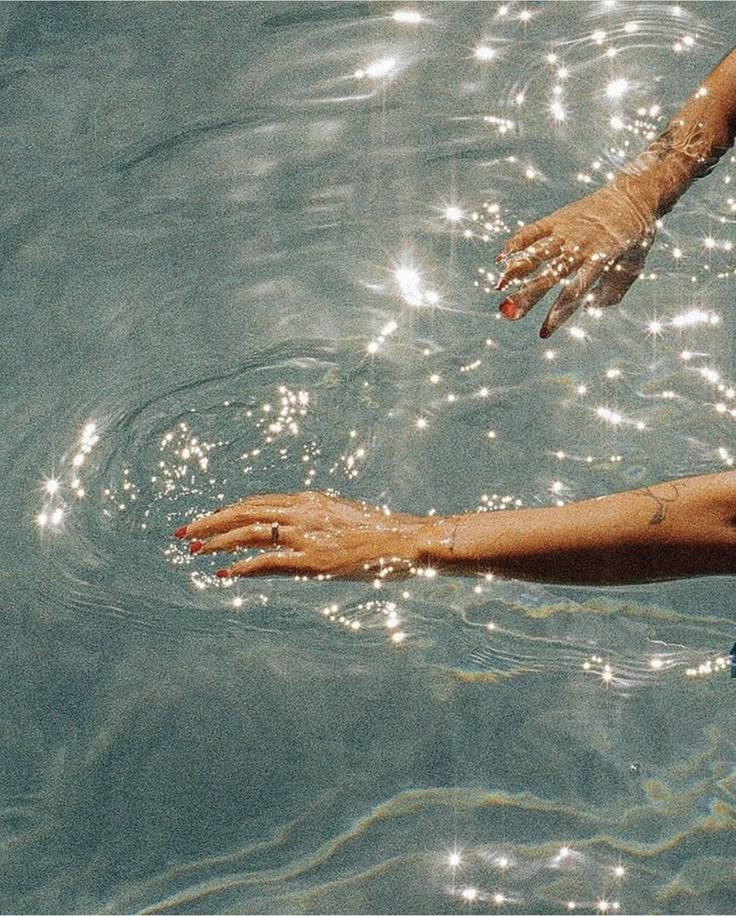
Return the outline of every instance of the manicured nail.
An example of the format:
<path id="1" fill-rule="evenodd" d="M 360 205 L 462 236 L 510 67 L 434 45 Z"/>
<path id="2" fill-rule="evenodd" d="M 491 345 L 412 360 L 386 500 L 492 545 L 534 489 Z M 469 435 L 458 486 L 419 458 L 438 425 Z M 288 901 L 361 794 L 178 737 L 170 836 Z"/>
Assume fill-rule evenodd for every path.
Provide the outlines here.
<path id="1" fill-rule="evenodd" d="M 174 537 L 179 538 L 183 538 L 186 534 L 187 526 L 185 525 L 177 529 L 174 533 Z"/>
<path id="2" fill-rule="evenodd" d="M 198 553 L 204 546 L 203 541 L 195 540 L 190 543 L 189 551 L 191 555 Z"/>
<path id="3" fill-rule="evenodd" d="M 228 578 L 229 576 L 229 572 L 225 569 L 221 569 L 216 572 L 216 576 L 219 578 Z"/>
<path id="4" fill-rule="evenodd" d="M 520 311 L 511 299 L 506 299 L 500 304 L 499 309 L 504 316 L 510 320 L 514 320 L 520 316 Z"/>
<path id="5" fill-rule="evenodd" d="M 553 332 L 553 328 L 550 327 L 545 323 L 540 330 L 539 334 L 540 338 L 545 339 L 549 338 Z"/>

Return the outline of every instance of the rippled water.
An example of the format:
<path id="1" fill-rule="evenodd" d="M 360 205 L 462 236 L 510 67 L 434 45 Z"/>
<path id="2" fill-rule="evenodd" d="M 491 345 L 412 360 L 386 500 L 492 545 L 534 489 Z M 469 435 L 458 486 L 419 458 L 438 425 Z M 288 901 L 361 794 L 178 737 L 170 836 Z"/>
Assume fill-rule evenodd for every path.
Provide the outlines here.
<path id="1" fill-rule="evenodd" d="M 734 291 L 732 164 L 728 157 L 664 222 L 642 278 L 619 310 L 580 316 L 548 343 L 538 340 L 539 312 L 517 325 L 498 320 L 491 288 L 495 252 L 511 229 L 596 186 L 668 118 L 728 48 L 736 17 L 734 4 L 558 3 L 536 4 L 118 4 L 2 5 L 2 344 L 3 507 L 0 906 L 3 912 L 561 912 L 734 912 L 733 847 L 736 832 L 733 685 L 721 663 L 735 637 L 733 582 L 725 578 L 607 591 L 447 578 L 383 585 L 254 580 L 223 587 L 213 558 L 190 559 L 170 533 L 183 519 L 249 493 L 312 486 L 422 513 L 552 504 L 730 466 L 733 445 Z"/>

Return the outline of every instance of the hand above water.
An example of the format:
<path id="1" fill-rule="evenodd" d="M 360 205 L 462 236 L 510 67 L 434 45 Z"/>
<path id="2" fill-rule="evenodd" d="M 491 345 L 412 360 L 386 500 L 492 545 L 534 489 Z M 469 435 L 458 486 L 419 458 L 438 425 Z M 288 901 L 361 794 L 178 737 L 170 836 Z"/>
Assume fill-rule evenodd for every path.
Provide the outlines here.
<path id="1" fill-rule="evenodd" d="M 226 577 L 287 574 L 331 577 L 358 578 L 408 575 L 413 564 L 420 562 L 427 533 L 437 527 L 438 520 L 397 513 L 387 514 L 381 509 L 317 492 L 304 492 L 293 494 L 271 494 L 251 497 L 195 521 L 175 531 L 176 537 L 190 539 L 190 552 L 197 555 L 241 549 L 259 548 L 265 551 L 237 561 L 218 571 L 217 576 Z"/>
<path id="2" fill-rule="evenodd" d="M 515 281 L 520 284 L 499 306 L 504 317 L 514 320 L 522 318 L 551 288 L 560 283 L 564 287 L 549 310 L 539 335 L 547 338 L 584 303 L 601 309 L 619 303 L 641 271 L 655 232 L 656 206 L 648 201 L 643 184 L 637 184 L 627 176 L 519 230 L 505 245 L 497 260 L 504 266 L 496 289 L 503 290 Z"/>

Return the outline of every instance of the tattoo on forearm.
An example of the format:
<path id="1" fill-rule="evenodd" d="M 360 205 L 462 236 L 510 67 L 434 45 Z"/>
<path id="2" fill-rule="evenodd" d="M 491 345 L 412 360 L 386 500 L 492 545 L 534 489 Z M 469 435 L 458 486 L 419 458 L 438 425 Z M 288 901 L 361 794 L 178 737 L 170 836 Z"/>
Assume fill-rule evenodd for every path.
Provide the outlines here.
<path id="1" fill-rule="evenodd" d="M 661 524 L 666 520 L 668 510 L 666 505 L 676 502 L 680 495 L 677 484 L 668 484 L 671 490 L 673 495 L 664 496 L 654 493 L 651 488 L 646 488 L 634 492 L 634 495 L 648 497 L 655 501 L 656 507 L 655 511 L 649 522 L 650 525 L 657 525 Z"/>

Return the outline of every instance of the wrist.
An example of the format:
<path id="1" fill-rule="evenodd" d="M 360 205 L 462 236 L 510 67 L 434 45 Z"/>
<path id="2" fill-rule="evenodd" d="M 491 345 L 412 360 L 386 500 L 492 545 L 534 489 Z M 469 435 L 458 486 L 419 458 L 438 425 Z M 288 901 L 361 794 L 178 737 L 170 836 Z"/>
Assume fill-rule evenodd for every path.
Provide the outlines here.
<path id="1" fill-rule="evenodd" d="M 474 539 L 472 535 L 473 521 L 477 518 L 473 512 L 463 514 L 424 518 L 415 535 L 415 555 L 417 563 L 454 571 L 460 568 L 467 568 L 475 560 L 479 560 L 473 547 Z"/>
<path id="2" fill-rule="evenodd" d="M 654 209 L 657 217 L 666 214 L 694 181 L 709 172 L 732 142 L 732 137 L 725 132 L 706 127 L 703 121 L 693 117 L 686 118 L 678 117 L 673 120 L 665 131 L 658 137 L 637 157 L 621 169 L 613 182 L 627 188 Z"/>
<path id="3" fill-rule="evenodd" d="M 644 210 L 649 220 L 654 221 L 667 213 L 687 189 L 693 179 L 687 167 L 687 163 L 659 159 L 656 152 L 650 148 L 624 167 L 614 178 L 613 185 L 616 190 L 625 194 L 640 211 Z"/>
<path id="4" fill-rule="evenodd" d="M 453 516 L 416 516 L 406 527 L 402 535 L 405 546 L 405 555 L 417 566 L 446 566 L 452 558 L 455 527 L 453 521 Z"/>

